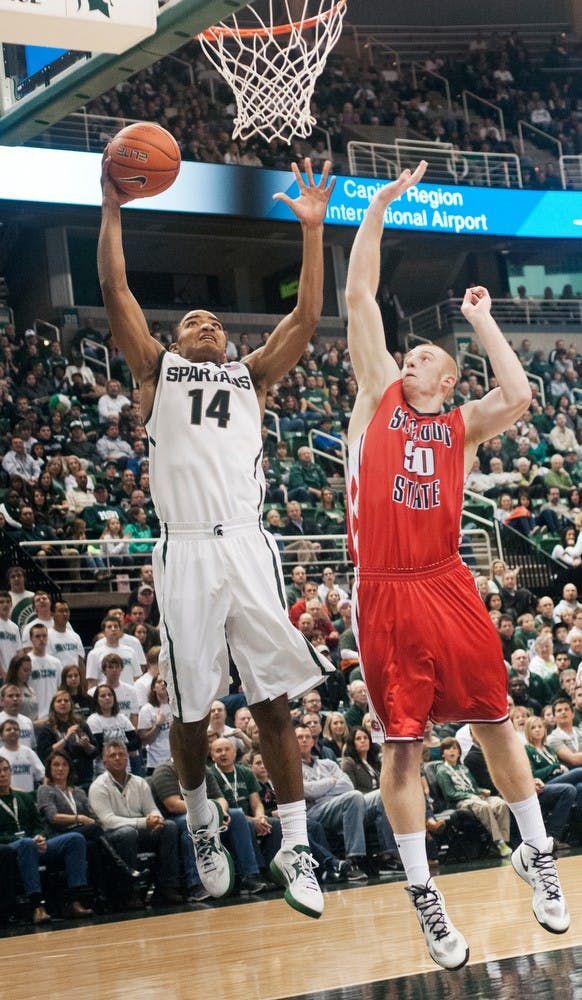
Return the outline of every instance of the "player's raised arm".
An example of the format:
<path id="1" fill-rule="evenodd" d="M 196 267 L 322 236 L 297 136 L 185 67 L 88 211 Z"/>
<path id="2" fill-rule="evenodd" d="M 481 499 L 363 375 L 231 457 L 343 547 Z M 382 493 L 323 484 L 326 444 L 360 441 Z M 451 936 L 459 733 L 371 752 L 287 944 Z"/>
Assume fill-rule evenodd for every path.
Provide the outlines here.
<path id="1" fill-rule="evenodd" d="M 473 328 L 485 350 L 498 383 L 497 387 L 481 399 L 467 403 L 462 407 L 468 445 L 475 445 L 506 430 L 528 408 L 532 393 L 526 374 L 519 360 L 491 315 L 491 300 L 487 289 L 480 285 L 467 290 L 461 307 L 463 314 Z"/>
<path id="2" fill-rule="evenodd" d="M 109 161 L 106 148 L 103 159 L 101 183 L 102 187 L 102 216 L 97 255 L 98 272 L 102 294 L 113 339 L 122 352 L 135 379 L 142 384 L 157 370 L 158 357 L 162 347 L 151 337 L 146 320 L 140 307 L 128 286 L 122 241 L 121 206 L 132 199 L 116 188 L 109 176 Z"/>
<path id="3" fill-rule="evenodd" d="M 427 166 L 426 161 L 421 161 L 415 171 L 404 170 L 396 181 L 383 187 L 374 195 L 356 235 L 350 256 L 346 287 L 346 297 L 348 309 L 348 348 L 360 392 L 370 393 L 378 401 L 387 385 L 398 377 L 398 368 L 386 349 L 382 318 L 376 299 L 380 275 L 380 251 L 386 207 L 421 180 Z"/>
<path id="4" fill-rule="evenodd" d="M 296 164 L 292 164 L 292 169 L 299 187 L 299 195 L 295 200 L 283 193 L 276 194 L 273 198 L 285 202 L 301 223 L 303 236 L 303 255 L 296 307 L 277 326 L 264 346 L 251 354 L 247 360 L 257 392 L 262 393 L 297 364 L 316 330 L 323 304 L 323 225 L 328 203 L 335 185 L 335 177 L 328 183 L 331 166 L 329 160 L 325 163 L 318 184 L 314 179 L 310 159 L 306 157 L 305 164 L 306 181 L 302 176 Z"/>

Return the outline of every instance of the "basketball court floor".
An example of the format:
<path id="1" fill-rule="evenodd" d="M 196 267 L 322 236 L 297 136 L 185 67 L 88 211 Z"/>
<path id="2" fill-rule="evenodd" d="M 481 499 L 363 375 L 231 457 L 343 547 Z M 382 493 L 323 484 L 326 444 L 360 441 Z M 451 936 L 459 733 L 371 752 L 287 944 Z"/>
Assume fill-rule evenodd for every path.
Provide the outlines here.
<path id="1" fill-rule="evenodd" d="M 560 859 L 559 867 L 572 915 L 571 929 L 563 936 L 548 935 L 536 922 L 531 912 L 531 892 L 515 875 L 509 862 L 438 876 L 450 915 L 466 936 L 471 948 L 470 964 L 456 973 L 443 972 L 429 958 L 413 911 L 400 881 L 327 891 L 325 915 L 317 922 L 291 911 L 279 894 L 241 904 L 237 902 L 202 904 L 184 911 L 170 910 L 147 917 L 79 925 L 0 939 L 0 965 L 4 996 L 13 1000 L 35 1000 L 42 995 L 78 1000 L 270 1000 L 456 1000 L 582 1000 L 582 855 Z"/>

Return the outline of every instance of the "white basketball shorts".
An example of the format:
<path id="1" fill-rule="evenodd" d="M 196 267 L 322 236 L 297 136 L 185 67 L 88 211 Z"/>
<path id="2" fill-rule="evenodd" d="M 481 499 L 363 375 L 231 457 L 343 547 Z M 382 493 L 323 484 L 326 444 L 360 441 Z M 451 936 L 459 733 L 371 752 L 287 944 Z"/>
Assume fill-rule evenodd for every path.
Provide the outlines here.
<path id="1" fill-rule="evenodd" d="M 173 714 L 183 722 L 197 722 L 207 715 L 213 700 L 229 692 L 229 651 L 238 671 L 249 705 L 286 695 L 293 700 L 323 681 L 335 669 L 331 663 L 318 655 L 302 634 L 294 628 L 287 616 L 283 576 L 279 553 L 274 539 L 254 520 L 250 522 L 198 526 L 163 524 L 161 537 L 152 553 L 156 593 L 161 616 L 160 629 L 162 640 L 160 670 L 167 683 Z"/>

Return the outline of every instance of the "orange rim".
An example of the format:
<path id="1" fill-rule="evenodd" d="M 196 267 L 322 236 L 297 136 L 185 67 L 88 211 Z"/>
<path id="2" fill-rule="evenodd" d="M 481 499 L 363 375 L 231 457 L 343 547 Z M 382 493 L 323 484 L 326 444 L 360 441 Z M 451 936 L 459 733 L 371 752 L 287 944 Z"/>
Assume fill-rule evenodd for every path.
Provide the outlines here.
<path id="1" fill-rule="evenodd" d="M 337 10 L 346 6 L 346 0 L 339 0 L 330 10 L 306 20 L 287 24 L 273 26 L 268 29 L 262 27 L 254 28 L 231 28 L 223 25 L 213 26 L 195 36 L 197 40 L 203 38 L 209 42 L 215 41 L 220 37 L 242 38 L 280 36 L 289 34 L 294 30 L 303 30 L 311 28 L 333 16 Z"/>

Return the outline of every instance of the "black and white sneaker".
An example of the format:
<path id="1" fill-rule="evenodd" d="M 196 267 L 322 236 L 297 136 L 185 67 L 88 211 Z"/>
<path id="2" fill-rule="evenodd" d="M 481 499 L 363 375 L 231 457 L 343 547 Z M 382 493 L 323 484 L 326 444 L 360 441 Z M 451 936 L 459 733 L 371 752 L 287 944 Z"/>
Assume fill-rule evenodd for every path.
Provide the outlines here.
<path id="1" fill-rule="evenodd" d="M 220 837 L 220 829 L 224 820 L 222 809 L 215 801 L 209 799 L 209 805 L 212 816 L 210 823 L 195 830 L 190 830 L 199 877 L 202 884 L 212 898 L 221 898 L 230 894 L 234 886 L 235 874 L 233 861 L 229 853 L 222 844 Z"/>
<path id="2" fill-rule="evenodd" d="M 357 863 L 356 859 L 349 859 L 349 866 L 346 873 L 347 881 L 352 883 L 355 882 L 364 882 L 368 881 L 368 875 Z"/>
<path id="3" fill-rule="evenodd" d="M 423 931 L 429 953 L 435 963 L 448 970 L 457 970 L 465 965 L 469 957 L 469 948 L 462 934 L 452 924 L 446 911 L 443 897 L 430 877 L 425 885 L 411 885 L 405 888 L 415 909 L 418 920 Z"/>
<path id="4" fill-rule="evenodd" d="M 568 930 L 570 923 L 569 911 L 562 891 L 552 851 L 554 846 L 553 841 L 549 837 L 547 851 L 540 851 L 524 842 L 512 854 L 511 861 L 514 869 L 519 876 L 533 888 L 534 892 L 532 905 L 534 914 L 541 926 L 551 933 L 562 934 Z"/>
<path id="5" fill-rule="evenodd" d="M 346 859 L 343 860 L 335 859 L 326 866 L 321 877 L 321 882 L 341 882 L 347 879 L 350 866 L 350 862 Z"/>
<path id="6" fill-rule="evenodd" d="M 248 874 L 241 877 L 240 882 L 240 890 L 241 894 L 250 895 L 254 895 L 259 894 L 267 890 L 269 887 L 268 883 L 257 874 Z"/>

